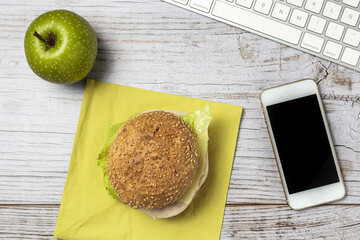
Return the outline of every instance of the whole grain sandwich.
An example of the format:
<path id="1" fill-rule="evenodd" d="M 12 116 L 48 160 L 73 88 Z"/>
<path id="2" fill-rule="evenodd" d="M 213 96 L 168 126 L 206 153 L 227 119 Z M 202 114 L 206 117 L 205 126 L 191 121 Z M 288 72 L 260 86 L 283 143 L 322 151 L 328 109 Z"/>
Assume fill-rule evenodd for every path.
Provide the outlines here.
<path id="1" fill-rule="evenodd" d="M 111 125 L 108 130 L 108 139 L 98 158 L 98 165 L 103 169 L 104 185 L 110 195 L 121 200 L 123 204 L 133 208 L 138 209 L 154 218 L 167 218 L 177 215 L 186 209 L 205 183 L 209 168 L 207 151 L 208 135 L 208 127 L 212 118 L 210 114 L 210 107 L 208 105 L 189 114 L 176 111 L 154 110 L 135 115 L 125 122 Z"/>

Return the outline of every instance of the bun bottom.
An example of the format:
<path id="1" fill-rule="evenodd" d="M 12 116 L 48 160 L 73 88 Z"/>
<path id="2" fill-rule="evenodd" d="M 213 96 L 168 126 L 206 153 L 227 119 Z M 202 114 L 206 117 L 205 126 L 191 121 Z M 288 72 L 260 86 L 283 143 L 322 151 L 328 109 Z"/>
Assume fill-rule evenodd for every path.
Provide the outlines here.
<path id="1" fill-rule="evenodd" d="M 154 219 L 161 218 L 169 218 L 177 215 L 184 211 L 190 204 L 192 200 L 196 197 L 203 186 L 208 175 L 209 169 L 208 154 L 208 150 L 206 153 L 206 161 L 205 165 L 204 174 L 200 179 L 197 189 L 193 195 L 192 199 L 191 199 L 190 203 L 186 204 L 178 200 L 173 203 L 162 208 L 142 209 L 139 210 L 142 211 L 142 212 L 154 218 Z M 188 114 L 187 113 L 178 111 L 166 110 L 160 110 L 163 111 L 170 112 L 175 114 L 179 116 L 184 115 Z M 192 184 L 196 184 L 198 183 L 194 183 Z"/>

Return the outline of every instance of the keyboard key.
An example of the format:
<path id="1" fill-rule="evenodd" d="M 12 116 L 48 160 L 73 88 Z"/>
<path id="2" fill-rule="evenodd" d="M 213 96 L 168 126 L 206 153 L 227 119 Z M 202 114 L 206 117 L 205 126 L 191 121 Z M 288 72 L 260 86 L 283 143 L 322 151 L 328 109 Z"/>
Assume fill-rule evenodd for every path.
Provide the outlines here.
<path id="1" fill-rule="evenodd" d="M 190 8 L 191 7 L 196 9 L 207 13 L 210 10 L 213 0 L 191 0 L 190 4 Z"/>
<path id="2" fill-rule="evenodd" d="M 287 3 L 300 7 L 302 6 L 303 2 L 303 0 L 287 0 Z"/>
<path id="3" fill-rule="evenodd" d="M 308 17 L 308 13 L 301 11 L 297 9 L 294 9 L 289 22 L 294 25 L 301 27 L 304 27 L 307 19 Z"/>
<path id="4" fill-rule="evenodd" d="M 344 23 L 348 24 L 352 26 L 355 26 L 359 17 L 359 12 L 356 11 L 348 8 L 345 8 L 340 21 Z"/>
<path id="5" fill-rule="evenodd" d="M 360 32 L 352 29 L 348 28 L 345 34 L 343 41 L 344 42 L 355 47 L 358 47 L 360 42 Z"/>
<path id="6" fill-rule="evenodd" d="M 329 1 L 328 1 L 325 6 L 323 13 L 324 16 L 331 18 L 335 20 L 337 20 L 339 16 L 342 6 Z"/>
<path id="7" fill-rule="evenodd" d="M 346 47 L 344 51 L 343 55 L 341 59 L 342 62 L 349 64 L 353 66 L 357 66 L 356 65 L 360 56 L 360 52 L 350 48 Z"/>
<path id="8" fill-rule="evenodd" d="M 290 11 L 290 7 L 283 4 L 277 2 L 275 5 L 271 16 L 280 20 L 285 21 L 287 21 L 286 20 L 288 16 Z"/>
<path id="9" fill-rule="evenodd" d="M 314 16 L 311 16 L 307 29 L 309 29 L 309 30 L 319 34 L 322 34 L 323 31 L 326 23 L 326 20 L 313 15 Z"/>
<path id="10" fill-rule="evenodd" d="M 267 13 L 268 15 L 273 2 L 272 0 L 257 0 L 255 4 L 254 9 L 256 11 L 267 15 Z"/>
<path id="11" fill-rule="evenodd" d="M 334 59 L 338 59 L 340 55 L 342 49 L 342 45 L 336 43 L 331 41 L 328 41 L 326 44 L 325 48 L 323 53 L 324 55 Z"/>
<path id="12" fill-rule="evenodd" d="M 336 40 L 340 40 L 344 30 L 344 26 L 331 22 L 330 22 L 325 33 L 325 36 Z"/>
<path id="13" fill-rule="evenodd" d="M 322 7 L 324 0 L 307 0 L 306 4 L 305 5 L 305 9 L 316 13 L 320 13 L 320 11 Z"/>
<path id="14" fill-rule="evenodd" d="M 322 38 L 309 33 L 305 33 L 303 39 L 302 44 L 301 42 L 301 47 L 305 48 L 312 51 L 319 53 L 320 52 L 324 42 L 324 39 Z"/>
<path id="15" fill-rule="evenodd" d="M 173 0 L 173 1 L 186 5 L 188 2 L 188 0 Z"/>
<path id="16" fill-rule="evenodd" d="M 343 3 L 351 6 L 356 7 L 359 5 L 359 0 L 343 0 Z"/>
<path id="17" fill-rule="evenodd" d="M 273 37 L 296 45 L 299 41 L 302 32 L 300 30 L 262 16 L 257 14 L 252 13 L 248 11 L 230 4 L 219 1 L 216 1 L 212 14 L 216 16 L 222 18 L 226 20 L 240 25 L 253 30 L 261 32 L 266 35 L 272 36 Z"/>
<path id="18" fill-rule="evenodd" d="M 249 8 L 250 8 L 253 2 L 253 0 L 236 0 L 236 4 L 237 4 L 244 7 Z"/>

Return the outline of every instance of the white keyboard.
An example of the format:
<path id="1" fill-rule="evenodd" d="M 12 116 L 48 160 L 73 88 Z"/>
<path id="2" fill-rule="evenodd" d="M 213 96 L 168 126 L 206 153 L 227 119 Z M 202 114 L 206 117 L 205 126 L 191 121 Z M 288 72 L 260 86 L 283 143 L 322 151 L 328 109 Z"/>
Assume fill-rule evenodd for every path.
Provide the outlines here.
<path id="1" fill-rule="evenodd" d="M 345 0 L 341 1 L 333 0 L 279 0 L 275 1 L 271 0 L 163 0 L 167 2 L 189 10 L 249 31 L 314 55 L 331 61 L 355 70 L 360 71 L 360 51 L 359 47 L 360 39 L 360 31 L 359 20 L 360 10 L 359 6 L 360 0 Z"/>

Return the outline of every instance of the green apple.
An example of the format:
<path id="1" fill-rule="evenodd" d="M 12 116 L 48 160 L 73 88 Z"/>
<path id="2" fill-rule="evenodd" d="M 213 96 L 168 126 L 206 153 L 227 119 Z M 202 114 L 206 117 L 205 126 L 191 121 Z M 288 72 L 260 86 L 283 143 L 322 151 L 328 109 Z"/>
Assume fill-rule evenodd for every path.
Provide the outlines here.
<path id="1" fill-rule="evenodd" d="M 27 30 L 24 41 L 24 45 L 26 58 L 31 69 L 40 77 L 48 81 L 55 83 L 67 84 L 74 83 L 86 77 L 92 68 L 96 59 L 97 53 L 97 38 L 90 24 L 84 18 L 73 12 L 66 10 L 53 10 L 45 13 L 36 18 L 30 25 Z"/>

